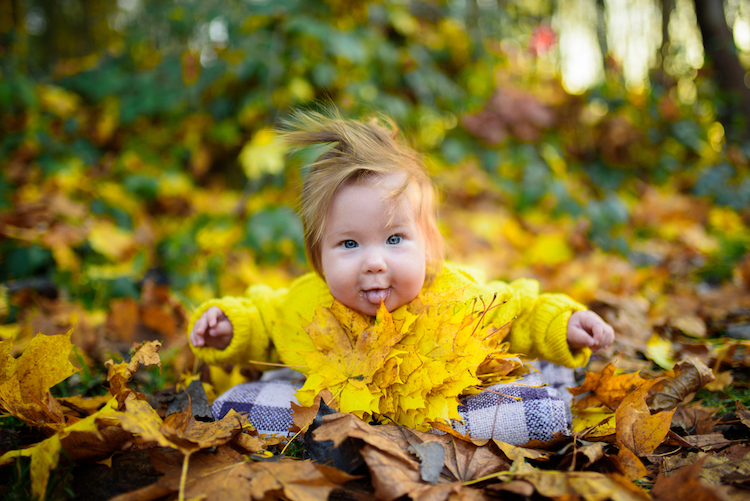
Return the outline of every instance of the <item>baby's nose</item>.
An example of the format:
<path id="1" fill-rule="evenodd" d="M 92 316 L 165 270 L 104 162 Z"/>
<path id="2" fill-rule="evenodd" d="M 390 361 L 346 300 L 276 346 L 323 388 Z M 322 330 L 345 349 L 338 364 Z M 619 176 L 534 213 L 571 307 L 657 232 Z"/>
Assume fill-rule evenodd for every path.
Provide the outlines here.
<path id="1" fill-rule="evenodd" d="M 371 250 L 373 251 L 368 252 L 365 258 L 364 267 L 364 271 L 367 273 L 379 273 L 384 272 L 387 268 L 386 262 L 384 257 L 382 253 L 375 250 Z"/>

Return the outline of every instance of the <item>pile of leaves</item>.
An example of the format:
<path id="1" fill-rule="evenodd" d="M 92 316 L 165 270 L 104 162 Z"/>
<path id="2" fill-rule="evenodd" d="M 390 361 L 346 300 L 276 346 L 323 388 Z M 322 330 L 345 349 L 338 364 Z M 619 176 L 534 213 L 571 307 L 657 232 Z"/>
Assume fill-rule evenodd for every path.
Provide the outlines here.
<path id="1" fill-rule="evenodd" d="M 335 301 L 330 308 L 319 308 L 311 324 L 306 329 L 316 349 L 306 357 L 310 374 L 296 396 L 301 405 L 310 406 L 321 391 L 328 390 L 341 412 L 351 413 L 366 421 L 383 419 L 426 432 L 436 423 L 449 425 L 451 419 L 460 420 L 458 396 L 469 393 L 476 393 L 476 389 L 503 381 L 510 381 L 523 373 L 524 367 L 518 356 L 507 352 L 508 346 L 503 340 L 507 330 L 484 324 L 484 316 L 494 305 L 461 302 L 454 298 L 460 291 L 453 293 L 423 294 L 406 309 L 399 310 L 392 316 L 382 303 L 373 324 L 364 316 Z"/>

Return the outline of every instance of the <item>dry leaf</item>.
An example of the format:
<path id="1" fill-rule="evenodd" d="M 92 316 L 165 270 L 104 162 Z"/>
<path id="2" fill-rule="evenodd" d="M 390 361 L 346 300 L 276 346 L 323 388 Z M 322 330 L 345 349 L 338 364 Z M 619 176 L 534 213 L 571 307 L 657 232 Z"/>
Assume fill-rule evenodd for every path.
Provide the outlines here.
<path id="1" fill-rule="evenodd" d="M 683 401 L 688 395 L 697 391 L 710 382 L 714 380 L 714 376 L 712 370 L 696 358 L 689 358 L 675 366 L 675 377 L 665 382 L 666 383 L 655 388 L 655 392 L 650 399 L 649 407 L 652 412 L 656 412 L 673 408 Z"/>
<path id="2" fill-rule="evenodd" d="M 202 449 L 220 445 L 229 441 L 243 429 L 250 426 L 246 417 L 232 410 L 221 420 L 209 423 L 194 420 L 190 407 L 182 412 L 173 414 L 162 420 L 153 408 L 146 402 L 131 396 L 126 401 L 126 411 L 118 413 L 114 416 L 121 424 L 124 429 L 137 435 L 142 441 L 155 442 L 161 446 L 174 448 L 186 454 Z"/>
<path id="3" fill-rule="evenodd" d="M 574 402 L 574 407 L 582 409 L 593 407 L 603 404 L 612 409 L 617 409 L 624 398 L 647 381 L 637 373 L 621 374 L 615 374 L 616 369 L 614 364 L 609 364 L 597 373 L 586 372 L 586 378 L 580 387 L 568 389 L 574 395 L 581 395 L 587 392 L 592 392 L 588 396 Z"/>
<path id="4" fill-rule="evenodd" d="M 614 474 L 606 475 L 596 472 L 569 472 L 542 470 L 533 467 L 527 464 L 523 464 L 514 472 L 510 472 L 502 477 L 518 480 L 522 479 L 533 485 L 535 490 L 541 495 L 553 499 L 583 499 L 589 501 L 607 499 L 618 501 L 645 501 L 649 499 L 646 493 L 633 485 L 630 481 Z"/>
<path id="5" fill-rule="evenodd" d="M 159 341 L 151 341 L 142 343 L 136 346 L 130 362 L 123 362 L 116 365 L 111 359 L 104 363 L 109 367 L 108 372 L 107 379 L 109 383 L 109 390 L 111 394 L 117 397 L 122 404 L 133 392 L 127 384 L 138 370 L 141 364 L 145 366 L 156 365 L 161 366 L 161 362 L 158 354 L 161 344 Z M 142 394 L 138 394 L 141 398 L 145 398 Z"/>
<path id="6" fill-rule="evenodd" d="M 291 402 L 293 424 L 290 428 L 290 432 L 295 433 L 301 430 L 305 430 L 313 422 L 319 411 L 321 399 L 328 405 L 330 405 L 333 398 L 333 396 L 328 389 L 324 389 L 315 396 L 312 406 L 302 406 L 298 405 L 294 402 Z"/>
<path id="7" fill-rule="evenodd" d="M 552 452 L 516 446 L 503 442 L 492 440 L 498 447 L 508 458 L 511 462 L 522 461 L 529 459 L 540 461 L 549 461 Z"/>
<path id="8" fill-rule="evenodd" d="M 746 427 L 750 428 L 750 411 L 740 400 L 736 400 L 736 415 L 740 420 Z"/>
<path id="9" fill-rule="evenodd" d="M 620 447 L 618 453 L 617 457 L 624 470 L 625 475 L 632 481 L 635 481 L 642 478 L 648 474 L 648 471 L 642 462 L 630 448 L 626 447 Z"/>
<path id="10" fill-rule="evenodd" d="M 650 453 L 663 442 L 670 428 L 671 421 L 674 410 L 666 411 L 651 415 L 645 400 L 645 396 L 650 388 L 657 380 L 651 380 L 640 387 L 624 398 L 616 412 L 616 438 L 620 447 L 627 447 L 637 456 L 644 456 Z"/>
<path id="11" fill-rule="evenodd" d="M 32 426 L 38 427 L 51 432 L 63 428 L 65 423 L 62 411 L 59 405 L 49 393 L 50 388 L 78 371 L 68 360 L 73 346 L 70 341 L 71 331 L 63 335 L 46 336 L 40 333 L 35 336 L 21 356 L 16 359 L 10 355 L 13 345 L 13 340 L 0 341 L 0 404 L 11 414 Z"/>
<path id="12" fill-rule="evenodd" d="M 718 492 L 711 486 L 702 481 L 699 476 L 706 458 L 703 458 L 690 466 L 681 468 L 669 476 L 667 476 L 660 472 L 650 493 L 656 501 L 723 501 Z"/>
<path id="13" fill-rule="evenodd" d="M 137 372 L 140 365 L 147 367 L 152 365 L 156 365 L 161 369 L 161 362 L 158 353 L 161 347 L 161 342 L 157 341 L 150 341 L 139 344 L 135 349 L 130 361 L 127 365 L 127 369 L 132 373 L 130 374 Z"/>

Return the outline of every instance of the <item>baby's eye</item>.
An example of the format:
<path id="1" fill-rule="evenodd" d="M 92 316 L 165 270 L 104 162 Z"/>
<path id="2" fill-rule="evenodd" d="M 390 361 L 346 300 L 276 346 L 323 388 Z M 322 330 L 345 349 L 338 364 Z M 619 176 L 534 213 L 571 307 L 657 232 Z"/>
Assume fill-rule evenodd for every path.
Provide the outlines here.
<path id="1" fill-rule="evenodd" d="M 392 235 L 387 239 L 387 243 L 391 245 L 399 244 L 402 240 L 402 236 L 398 235 Z"/>
<path id="2" fill-rule="evenodd" d="M 341 245 L 345 248 L 350 249 L 356 248 L 359 245 L 353 240 L 344 240 Z"/>

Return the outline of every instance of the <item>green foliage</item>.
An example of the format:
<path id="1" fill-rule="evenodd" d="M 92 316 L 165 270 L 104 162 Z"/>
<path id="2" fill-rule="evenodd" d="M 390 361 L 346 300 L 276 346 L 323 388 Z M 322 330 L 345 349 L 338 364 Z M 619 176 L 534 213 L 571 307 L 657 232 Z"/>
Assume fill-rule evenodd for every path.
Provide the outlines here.
<path id="1" fill-rule="evenodd" d="M 3 487 L 3 499 L 9 501 L 21 501 L 38 500 L 37 496 L 31 497 L 31 459 L 26 457 L 19 457 L 11 467 L 4 468 L 0 476 Z M 63 501 L 76 499 L 76 495 L 70 488 L 73 479 L 71 469 L 61 466 L 51 471 L 44 499 L 53 499 Z"/>
<path id="2" fill-rule="evenodd" d="M 724 415 L 735 411 L 737 400 L 746 406 L 750 406 L 750 388 L 742 387 L 735 385 L 730 385 L 720 392 L 713 392 L 703 388 L 696 393 L 696 399 L 700 400 L 704 406 L 719 408 L 718 415 Z"/>
<path id="3" fill-rule="evenodd" d="M 728 145 L 716 125 L 716 97 L 704 76 L 697 76 L 698 99 L 692 105 L 678 102 L 675 91 L 654 82 L 651 93 L 630 93 L 613 67 L 602 84 L 580 97 L 563 92 L 558 76 L 525 50 L 531 30 L 553 12 L 549 3 L 462 6 L 454 2 L 312 2 L 300 0 L 261 2 L 140 2 L 133 8 L 98 2 L 99 17 L 85 18 L 84 9 L 51 10 L 45 2 L 21 2 L 21 9 L 41 8 L 49 30 L 42 35 L 28 34 L 26 25 L 6 26 L 0 35 L 9 48 L 0 58 L 0 162 L 9 166 L 0 173 L 0 217 L 17 231 L 5 230 L 0 245 L 0 281 L 53 279 L 61 289 L 90 307 L 105 307 L 111 298 L 140 296 L 140 280 L 149 269 L 162 269 L 175 292 L 192 304 L 211 294 L 236 293 L 257 277 L 256 266 L 273 266 L 293 276 L 305 267 L 301 225 L 293 211 L 299 178 L 298 166 L 314 157 L 310 151 L 291 154 L 283 171 L 249 177 L 240 155 L 261 131 L 267 131 L 296 107 L 324 108 L 333 102 L 345 115 L 357 117 L 381 111 L 393 117 L 419 150 L 444 168 L 457 170 L 475 162 L 489 175 L 492 185 L 520 215 L 542 210 L 556 218 L 588 221 L 588 239 L 603 249 L 628 255 L 633 242 L 630 208 L 642 182 L 665 186 L 675 180 L 684 189 L 741 212 L 750 206 L 750 184 L 743 145 Z M 500 140 L 486 141 L 464 121 L 469 114 L 492 110 L 492 92 L 516 99 L 503 110 Z M 726 279 L 744 246 L 724 241 L 727 253 L 708 262 L 698 278 L 712 281 Z M 246 271 L 233 282 L 222 279 L 221 271 L 231 264 Z M 549 112 L 555 117 L 548 123 L 528 119 Z M 481 118 L 480 133 L 499 125 Z M 37 203 L 55 199 L 44 212 Z M 81 235 L 67 230 L 69 226 L 83 228 Z M 54 227 L 56 239 L 44 235 Z"/>

